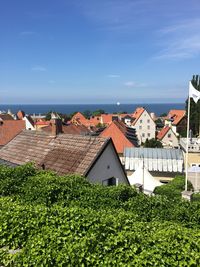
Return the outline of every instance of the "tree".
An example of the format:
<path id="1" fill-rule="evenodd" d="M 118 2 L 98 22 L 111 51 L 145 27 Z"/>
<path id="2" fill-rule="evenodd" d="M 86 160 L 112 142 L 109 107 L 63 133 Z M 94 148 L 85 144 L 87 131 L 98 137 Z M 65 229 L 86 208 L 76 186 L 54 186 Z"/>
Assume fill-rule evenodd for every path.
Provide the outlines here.
<path id="1" fill-rule="evenodd" d="M 145 143 L 142 145 L 146 148 L 162 148 L 163 147 L 162 143 L 154 138 L 150 139 L 146 139 Z"/>
<path id="2" fill-rule="evenodd" d="M 200 101 L 199 101 L 196 103 L 194 102 L 192 98 L 190 100 L 190 129 L 191 129 L 194 136 L 200 134 Z M 200 91 L 200 75 L 193 75 L 193 77 L 191 81 L 194 88 Z M 188 98 L 186 101 L 186 114 L 188 111 Z"/>
<path id="3" fill-rule="evenodd" d="M 90 110 L 84 110 L 86 111 L 82 111 L 84 112 L 82 113 L 86 119 L 89 119 L 91 116 L 92 115 Z"/>
<path id="4" fill-rule="evenodd" d="M 92 112 L 92 116 L 97 116 L 103 114 L 105 114 L 105 111 L 101 109 L 97 109 L 99 110 L 96 110 Z"/>
<path id="5" fill-rule="evenodd" d="M 46 113 L 45 120 L 47 121 L 51 120 L 51 115 L 52 113 L 57 114 L 60 119 L 64 122 L 68 122 L 66 121 L 70 120 L 70 118 L 67 114 L 59 113 L 58 113 L 54 111 L 48 111 L 50 112 Z"/>

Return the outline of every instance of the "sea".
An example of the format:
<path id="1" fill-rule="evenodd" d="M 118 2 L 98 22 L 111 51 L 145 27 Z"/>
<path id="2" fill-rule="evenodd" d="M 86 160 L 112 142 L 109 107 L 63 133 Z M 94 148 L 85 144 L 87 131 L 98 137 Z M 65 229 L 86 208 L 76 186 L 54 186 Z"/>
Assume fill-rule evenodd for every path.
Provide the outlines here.
<path id="1" fill-rule="evenodd" d="M 17 113 L 17 111 L 22 110 L 27 114 L 45 114 L 49 112 L 50 111 L 52 111 L 65 114 L 70 114 L 74 112 L 80 111 L 81 112 L 88 110 L 92 112 L 96 110 L 102 109 L 103 110 L 107 113 L 123 113 L 121 112 L 133 113 L 137 107 L 144 107 L 147 111 L 152 112 L 153 112 L 158 116 L 162 114 L 163 113 L 167 113 L 172 109 L 185 109 L 185 103 L 169 103 L 159 104 L 154 104 L 100 104 L 33 104 L 29 105 L 25 104 L 8 104 L 0 105 L 0 111 L 6 111 L 7 113 L 8 109 L 10 109 L 12 113 Z"/>

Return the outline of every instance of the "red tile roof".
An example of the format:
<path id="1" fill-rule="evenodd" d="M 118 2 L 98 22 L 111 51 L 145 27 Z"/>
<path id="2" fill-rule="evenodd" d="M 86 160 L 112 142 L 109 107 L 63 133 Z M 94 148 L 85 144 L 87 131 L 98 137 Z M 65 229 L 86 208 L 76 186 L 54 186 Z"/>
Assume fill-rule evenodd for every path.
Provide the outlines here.
<path id="1" fill-rule="evenodd" d="M 13 117 L 9 114 L 0 114 L 0 119 L 4 121 L 7 120 L 14 120 Z"/>
<path id="2" fill-rule="evenodd" d="M 74 134 L 85 135 L 89 134 L 90 132 L 86 126 L 82 125 L 75 125 L 71 124 L 69 125 L 62 125 L 62 133 L 70 134 Z M 47 126 L 41 128 L 42 131 L 48 132 L 52 132 L 52 128 L 51 124 Z"/>
<path id="3" fill-rule="evenodd" d="M 101 116 L 103 125 L 104 124 L 108 124 L 112 123 L 112 120 L 113 116 L 117 116 L 117 114 L 102 114 Z"/>
<path id="4" fill-rule="evenodd" d="M 168 126 L 164 126 L 166 127 L 163 127 L 159 133 L 157 135 L 157 139 L 161 140 L 161 139 L 165 138 L 164 137 L 170 129 L 170 127 Z"/>
<path id="5" fill-rule="evenodd" d="M 101 116 L 92 116 L 89 121 L 90 125 L 91 126 L 95 126 L 99 124 L 101 124 Z"/>
<path id="6" fill-rule="evenodd" d="M 176 125 L 185 117 L 186 113 L 186 111 L 184 110 L 170 110 L 168 114 L 167 118 L 172 120 L 172 124 L 175 125 Z"/>
<path id="7" fill-rule="evenodd" d="M 131 143 L 125 135 L 127 130 L 126 131 L 126 126 L 121 122 L 114 121 L 99 135 L 102 137 L 111 137 L 115 146 L 116 149 L 118 153 L 123 153 L 125 147 L 134 147 L 133 143 Z"/>
<path id="8" fill-rule="evenodd" d="M 25 125 L 25 121 L 21 120 L 6 120 L 0 123 L 0 146 L 6 145 L 9 142 L 17 135 L 23 130 L 26 128 Z"/>
<path id="9" fill-rule="evenodd" d="M 145 110 L 143 107 L 138 107 L 132 115 L 132 116 L 134 119 L 133 125 L 135 125 L 135 124 L 138 120 L 142 114 Z"/>
<path id="10" fill-rule="evenodd" d="M 50 124 L 50 121 L 38 121 L 34 123 L 36 124 L 34 125 L 45 125 L 43 126 L 48 125 Z"/>

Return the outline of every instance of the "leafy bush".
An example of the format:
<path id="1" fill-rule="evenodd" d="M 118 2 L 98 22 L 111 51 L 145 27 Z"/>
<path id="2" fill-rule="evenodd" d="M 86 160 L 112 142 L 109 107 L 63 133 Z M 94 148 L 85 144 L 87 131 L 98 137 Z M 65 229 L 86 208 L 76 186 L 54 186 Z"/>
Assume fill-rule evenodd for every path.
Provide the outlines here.
<path id="1" fill-rule="evenodd" d="M 200 203 L 200 193 L 194 193 L 192 196 L 192 201 L 199 201 Z"/>
<path id="2" fill-rule="evenodd" d="M 30 176 L 34 176 L 36 173 L 36 171 L 33 165 L 34 164 L 27 164 L 23 166 L 19 166 L 15 168 L 5 167 L 7 166 L 0 165 L 0 195 L 5 195 L 3 196 L 11 195 L 17 193 L 19 193 L 20 189 L 23 184 L 28 178 Z"/>
<path id="3" fill-rule="evenodd" d="M 85 178 L 73 175 L 59 177 L 55 173 L 43 171 L 36 171 L 32 165 L 28 165 L 15 169 L 1 168 L 0 188 L 4 193 L 0 198 L 0 265 L 7 266 L 116 266 L 157 266 L 161 267 L 182 266 L 200 266 L 200 202 L 186 202 L 176 197 L 170 198 L 163 195 L 149 196 L 136 192 L 134 188 L 122 185 L 117 187 L 104 187 L 100 185 L 92 185 Z M 172 184 L 178 191 L 182 190 L 182 178 L 177 178 Z M 14 255 L 10 253 L 11 249 L 18 249 Z"/>
<path id="4" fill-rule="evenodd" d="M 161 186 L 155 188 L 154 193 L 157 194 L 161 195 L 166 196 L 170 199 L 174 199 L 179 198 L 180 200 L 181 196 L 181 192 L 184 191 L 185 187 L 185 178 L 182 176 L 176 176 L 173 180 L 168 183 L 168 184 Z M 193 189 L 192 185 L 188 180 L 188 190 L 189 190 Z"/>

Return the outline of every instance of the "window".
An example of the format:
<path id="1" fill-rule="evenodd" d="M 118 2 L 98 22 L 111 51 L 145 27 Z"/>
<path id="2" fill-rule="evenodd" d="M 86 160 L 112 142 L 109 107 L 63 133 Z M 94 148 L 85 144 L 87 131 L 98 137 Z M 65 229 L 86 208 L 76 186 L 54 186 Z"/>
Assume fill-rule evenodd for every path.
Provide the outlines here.
<path id="1" fill-rule="evenodd" d="M 139 126 L 139 129 L 142 129 L 142 126 Z"/>
<path id="2" fill-rule="evenodd" d="M 150 125 L 148 125 L 147 128 L 150 129 Z"/>
<path id="3" fill-rule="evenodd" d="M 166 135 L 169 137 L 167 138 L 171 138 L 171 134 Z"/>
<path id="4" fill-rule="evenodd" d="M 142 137 L 145 137 L 145 133 L 142 133 Z"/>
<path id="5" fill-rule="evenodd" d="M 147 136 L 150 137 L 150 133 L 148 133 Z"/>
<path id="6" fill-rule="evenodd" d="M 150 123 L 150 119 L 149 120 L 148 118 L 147 123 Z"/>
<path id="7" fill-rule="evenodd" d="M 102 181 L 102 185 L 107 186 L 116 186 L 118 183 L 117 179 L 115 177 L 111 177 L 111 178 L 106 179 Z"/>
<path id="8" fill-rule="evenodd" d="M 142 123 L 142 120 L 140 120 L 140 123 Z"/>

